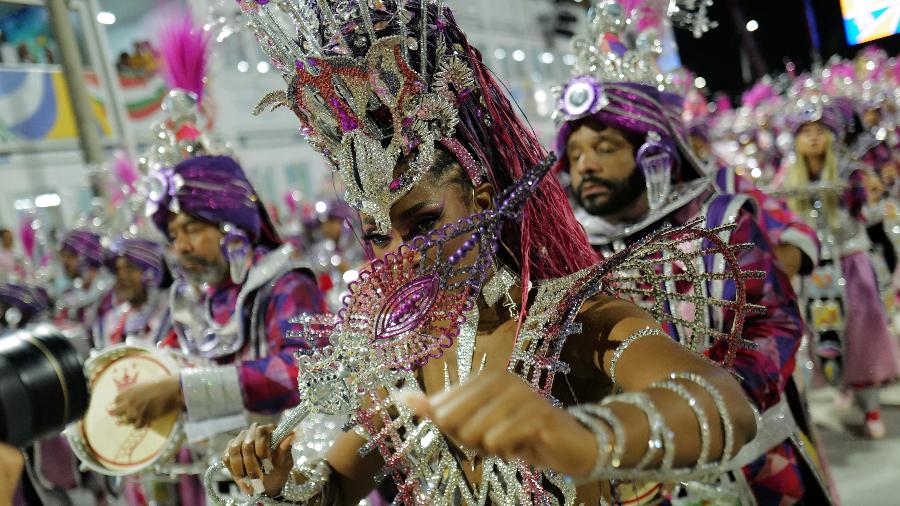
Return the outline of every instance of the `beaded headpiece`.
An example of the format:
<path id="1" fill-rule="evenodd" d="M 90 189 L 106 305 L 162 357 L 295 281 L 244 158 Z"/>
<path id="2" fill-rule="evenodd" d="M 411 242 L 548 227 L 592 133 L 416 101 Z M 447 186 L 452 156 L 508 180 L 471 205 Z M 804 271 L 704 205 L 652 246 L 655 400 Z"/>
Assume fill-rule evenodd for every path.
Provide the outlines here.
<path id="1" fill-rule="evenodd" d="M 832 131 L 839 139 L 843 135 L 849 119 L 852 119 L 853 110 L 851 105 L 848 110 L 847 103 L 822 91 L 819 84 L 813 78 L 807 78 L 794 88 L 788 92 L 788 102 L 783 110 L 786 126 L 795 134 L 805 124 L 816 122 L 821 123 Z"/>
<path id="2" fill-rule="evenodd" d="M 277 68 L 289 83 L 289 90 L 269 93 L 257 108 L 258 112 L 269 106 L 288 105 L 301 121 L 301 130 L 313 147 L 327 157 L 344 181 L 347 202 L 357 209 L 372 216 L 383 233 L 390 227 L 389 209 L 411 189 L 434 163 L 437 143 L 455 156 L 475 184 L 482 181 L 482 172 L 472 155 L 453 137 L 459 120 L 458 109 L 460 100 L 478 91 L 472 68 L 467 64 L 466 48 L 448 46 L 443 33 L 444 9 L 441 0 L 378 0 L 374 2 L 319 0 L 238 0 L 242 10 L 249 18 L 248 24 Z M 408 35 L 414 25 L 419 37 Z"/>

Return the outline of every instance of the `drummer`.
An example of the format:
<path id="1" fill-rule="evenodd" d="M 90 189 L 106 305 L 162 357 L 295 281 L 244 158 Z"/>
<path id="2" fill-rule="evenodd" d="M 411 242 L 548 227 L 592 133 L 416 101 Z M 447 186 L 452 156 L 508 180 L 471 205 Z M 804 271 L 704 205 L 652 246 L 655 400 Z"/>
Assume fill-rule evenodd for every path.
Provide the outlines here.
<path id="1" fill-rule="evenodd" d="M 172 283 L 172 278 L 166 265 L 163 246 L 155 241 L 133 238 L 117 238 L 108 248 L 105 265 L 115 275 L 115 283 L 112 291 L 108 294 L 110 309 L 98 318 L 92 333 L 95 347 L 100 348 L 124 342 L 154 347 L 160 344 L 172 331 L 168 307 L 168 289 Z"/>
<path id="2" fill-rule="evenodd" d="M 327 312 L 325 301 L 311 272 L 298 265 L 292 246 L 283 244 L 244 170 L 230 156 L 201 156 L 190 158 L 158 174 L 164 188 L 159 199 L 148 203 L 153 222 L 167 238 L 171 262 L 178 278 L 171 289 L 170 308 L 175 332 L 167 340 L 202 366 L 187 369 L 163 382 L 137 384 L 119 393 L 112 413 L 139 427 L 174 410 L 186 409 L 188 439 L 204 439 L 246 424 L 245 411 L 261 414 L 277 414 L 298 403 L 294 354 L 297 350 L 322 344 L 287 337 L 293 316 Z"/>

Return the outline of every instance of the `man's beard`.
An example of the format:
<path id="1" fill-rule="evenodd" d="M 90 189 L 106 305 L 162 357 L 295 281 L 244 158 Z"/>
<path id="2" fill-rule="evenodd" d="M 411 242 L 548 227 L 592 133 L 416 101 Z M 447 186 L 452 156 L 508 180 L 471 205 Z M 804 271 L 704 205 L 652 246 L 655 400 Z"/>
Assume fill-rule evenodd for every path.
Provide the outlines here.
<path id="1" fill-rule="evenodd" d="M 613 180 L 591 175 L 587 175 L 574 190 L 574 197 L 577 203 L 591 215 L 603 217 L 615 214 L 620 212 L 640 198 L 646 190 L 646 181 L 643 173 L 639 168 L 635 168 L 627 178 L 620 180 Z M 585 185 L 590 183 L 604 186 L 609 190 L 606 195 L 606 200 L 601 202 L 595 202 L 597 197 L 588 197 L 586 201 L 581 197 Z"/>
<path id="2" fill-rule="evenodd" d="M 228 264 L 223 262 L 211 261 L 199 256 L 184 254 L 176 257 L 175 262 L 187 281 L 193 285 L 199 285 L 206 284 L 215 285 L 221 282 L 228 274 Z M 197 266 L 189 269 L 183 266 L 183 262 L 188 262 Z"/>

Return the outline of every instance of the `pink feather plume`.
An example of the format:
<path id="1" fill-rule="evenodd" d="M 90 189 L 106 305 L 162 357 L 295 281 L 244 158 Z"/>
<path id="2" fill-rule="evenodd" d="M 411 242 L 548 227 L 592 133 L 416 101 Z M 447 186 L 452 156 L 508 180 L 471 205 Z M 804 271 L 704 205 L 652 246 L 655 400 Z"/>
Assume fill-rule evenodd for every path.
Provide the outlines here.
<path id="1" fill-rule="evenodd" d="M 715 100 L 716 108 L 717 112 L 722 112 L 727 111 L 732 109 L 732 105 L 730 99 L 726 95 L 722 94 L 717 96 Z"/>
<path id="2" fill-rule="evenodd" d="M 202 100 L 205 78 L 209 56 L 209 38 L 200 26 L 195 25 L 190 14 L 185 12 L 171 17 L 170 21 L 166 22 L 161 31 L 159 46 L 164 77 L 171 88 L 183 89 L 194 93 Z"/>
<path id="3" fill-rule="evenodd" d="M 133 190 L 135 183 L 139 178 L 140 176 L 135 165 L 126 152 L 119 150 L 114 154 L 113 168 L 117 178 L 122 184 L 127 186 Z"/>
<path id="4" fill-rule="evenodd" d="M 620 3 L 626 15 L 637 21 L 636 26 L 637 34 L 651 28 L 658 28 L 662 26 L 665 6 L 658 0 L 621 0 Z"/>
<path id="5" fill-rule="evenodd" d="M 764 103 L 775 98 L 778 96 L 771 84 L 763 82 L 759 82 L 742 95 L 742 104 L 751 108 L 755 108 Z"/>
<path id="6" fill-rule="evenodd" d="M 298 216 L 299 204 L 296 193 L 292 191 L 286 191 L 283 197 L 286 205 L 289 211 L 289 216 L 293 217 Z"/>
<path id="7" fill-rule="evenodd" d="M 26 256 L 29 260 L 33 258 L 36 244 L 36 232 L 33 226 L 34 221 L 34 217 L 29 215 L 21 217 L 19 230 L 22 247 Z"/>

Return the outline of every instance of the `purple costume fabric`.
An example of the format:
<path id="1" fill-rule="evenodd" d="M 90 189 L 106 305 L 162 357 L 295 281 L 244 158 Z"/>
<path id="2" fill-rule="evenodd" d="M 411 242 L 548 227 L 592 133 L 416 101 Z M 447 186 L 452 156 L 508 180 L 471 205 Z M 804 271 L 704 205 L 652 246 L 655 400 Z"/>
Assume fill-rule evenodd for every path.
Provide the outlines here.
<path id="1" fill-rule="evenodd" d="M 900 376 L 898 369 L 897 342 L 894 336 L 890 334 L 886 324 L 887 318 L 879 293 L 873 267 L 867 253 L 859 252 L 841 258 L 841 265 L 846 282 L 845 289 L 847 308 L 846 335 L 844 362 L 844 380 L 847 385 L 860 388 L 883 384 Z"/>
<path id="2" fill-rule="evenodd" d="M 34 317 L 52 309 L 52 303 L 47 293 L 43 288 L 11 283 L 0 284 L 0 303 L 10 307 L 16 307 L 22 312 L 22 324 L 26 323 Z"/>
<path id="3" fill-rule="evenodd" d="M 285 337 L 289 330 L 296 330 L 289 320 L 303 313 L 316 314 L 328 312 L 325 299 L 311 274 L 304 271 L 291 271 L 274 281 L 270 291 L 262 294 L 267 299 L 260 301 L 259 308 L 265 308 L 265 313 L 259 317 L 264 321 L 265 335 L 256 335 L 234 356 L 219 360 L 220 363 L 234 363 L 238 366 L 240 382 L 245 406 L 249 411 L 264 413 L 276 413 L 300 403 L 297 388 L 297 370 L 294 357 L 296 351 L 316 346 L 325 346 L 326 342 L 310 343 L 305 340 Z M 212 316 L 217 323 L 223 324 L 229 320 L 234 312 L 241 286 L 230 282 L 212 289 L 205 295 L 209 300 Z M 252 299 L 244 304 L 244 325 L 249 326 Z M 257 260 L 268 251 L 258 247 Z"/>
<path id="4" fill-rule="evenodd" d="M 145 274 L 145 281 L 158 287 L 167 270 L 165 263 L 164 250 L 162 245 L 153 241 L 138 239 L 118 239 L 107 249 L 106 264 L 110 271 L 115 272 L 115 263 L 118 258 L 123 257 L 130 263 L 139 268 Z"/>
<path id="5" fill-rule="evenodd" d="M 795 356 L 801 342 L 803 326 L 796 296 L 786 275 L 777 267 L 777 260 L 765 230 L 760 226 L 758 216 L 745 208 L 739 211 L 735 222 L 736 226 L 729 239 L 730 244 L 752 243 L 756 246 L 737 255 L 742 270 L 764 271 L 766 277 L 746 281 L 747 302 L 767 307 L 766 313 L 747 315 L 742 334 L 743 338 L 753 342 L 756 348 L 741 348 L 731 367 L 741 378 L 741 385 L 750 399 L 762 411 L 779 403 L 795 367 Z M 809 484 L 804 482 L 800 457 L 789 441 L 785 441 L 743 469 L 759 504 L 793 504 L 802 498 Z M 710 226 L 721 223 L 722 218 L 716 214 L 716 206 L 711 206 L 706 218 Z M 677 222 L 687 221 L 697 215 L 688 208 L 677 216 Z M 722 328 L 730 328 L 733 314 L 725 310 Z M 724 348 L 714 346 L 708 354 L 719 359 Z M 726 286 L 724 294 L 726 298 L 734 296 L 734 285 Z M 722 195 L 717 197 L 726 204 L 731 196 Z"/>

